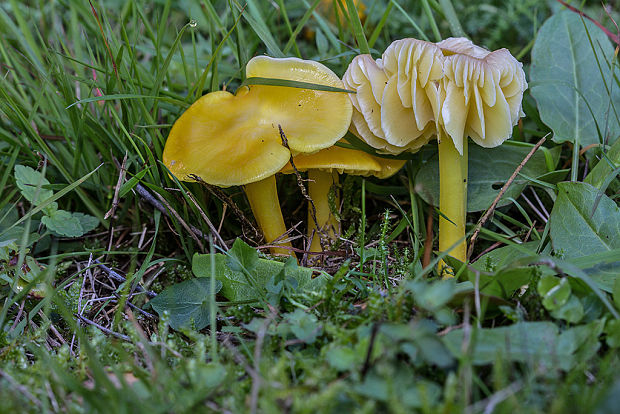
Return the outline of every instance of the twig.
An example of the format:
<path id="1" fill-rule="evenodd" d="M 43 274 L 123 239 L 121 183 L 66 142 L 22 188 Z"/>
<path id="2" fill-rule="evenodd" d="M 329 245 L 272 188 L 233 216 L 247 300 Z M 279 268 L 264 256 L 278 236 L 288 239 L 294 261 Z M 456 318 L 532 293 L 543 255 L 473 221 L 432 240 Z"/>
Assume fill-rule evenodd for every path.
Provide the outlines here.
<path id="1" fill-rule="evenodd" d="M 200 233 L 203 238 L 204 236 L 200 231 L 196 229 L 194 230 L 183 220 L 177 211 L 172 208 L 172 207 L 159 193 L 155 192 L 156 196 L 160 201 L 160 202 L 164 204 L 168 210 L 187 231 L 192 239 L 193 238 L 199 247 L 200 251 L 205 252 L 205 249 L 203 245 L 197 235 L 196 232 Z"/>
<path id="2" fill-rule="evenodd" d="M 203 186 L 212 194 L 222 202 L 225 206 L 229 206 L 233 211 L 237 217 L 241 220 L 242 226 L 246 226 L 254 233 L 254 237 L 260 238 L 262 235 L 247 217 L 243 213 L 232 199 L 220 189 L 216 186 L 207 183 L 200 177 L 196 175 L 192 174 L 189 177 L 199 183 Z"/>
<path id="3" fill-rule="evenodd" d="M 289 146 L 288 141 L 286 137 L 280 124 L 278 124 L 279 131 L 283 146 L 288 149 L 291 155 L 289 161 L 293 169 L 296 176 L 298 186 L 303 196 L 309 203 L 311 207 L 311 214 L 312 218 L 316 225 L 316 228 L 321 234 L 317 236 L 321 238 L 320 242 L 322 242 L 324 238 L 326 239 L 330 237 L 325 231 L 321 229 L 321 226 L 318 222 L 316 215 L 316 208 L 314 203 L 312 199 L 309 195 L 303 183 L 303 180 L 300 174 L 295 165 L 293 156 Z M 322 250 L 325 250 L 322 243 L 321 243 Z"/>
<path id="4" fill-rule="evenodd" d="M 107 252 L 105 256 L 105 260 L 107 260 L 109 254 L 112 250 L 116 220 L 115 221 L 114 215 L 119 204 L 119 192 L 126 175 L 126 165 L 128 158 L 128 153 L 126 151 L 125 155 L 121 164 L 119 165 L 117 160 L 113 157 L 115 164 L 119 171 L 119 175 L 115 189 L 112 203 L 111 207 L 104 216 L 104 220 L 110 219 L 110 224 L 108 232 L 108 241 Z"/>
<path id="5" fill-rule="evenodd" d="M 81 320 L 81 321 L 85 323 L 96 327 L 105 333 L 126 341 L 131 343 L 131 340 L 129 336 L 113 331 L 101 325 L 78 314 L 74 314 L 74 316 Z"/>
<path id="6" fill-rule="evenodd" d="M 227 252 L 228 248 L 226 244 L 217 230 L 211 221 L 205 213 L 191 193 L 187 192 L 186 194 L 198 210 L 200 214 L 203 219 L 207 224 L 212 234 L 216 239 L 219 243 L 222 248 Z"/>
<path id="7" fill-rule="evenodd" d="M 124 283 L 126 280 L 126 278 L 108 267 L 104 264 L 97 260 L 93 260 L 95 264 L 102 269 L 107 273 L 109 277 L 119 282 Z M 158 295 L 155 292 L 146 290 L 138 284 L 135 289 L 139 292 L 145 292 L 148 297 L 152 298 Z"/>
<path id="8" fill-rule="evenodd" d="M 479 412 L 484 407 L 483 414 L 489 414 L 493 413 L 497 405 L 511 396 L 520 391 L 523 386 L 520 381 L 516 381 L 511 384 L 507 387 L 503 389 L 498 391 L 487 398 L 483 400 L 477 402 L 466 409 L 466 413 L 472 413 Z"/>
<path id="9" fill-rule="evenodd" d="M 501 189 L 499 193 L 489 208 L 476 224 L 476 228 L 470 240 L 470 243 L 467 255 L 468 261 L 473 252 L 474 245 L 482 227 L 493 213 L 498 203 L 524 166 L 546 140 L 548 134 L 541 138 L 538 142 L 526 156 L 523 160 L 517 167 L 511 176 Z"/>
<path id="10" fill-rule="evenodd" d="M 163 214 L 168 217 L 170 217 L 170 213 L 166 208 L 166 206 L 159 201 L 142 185 L 139 182 L 133 189 L 146 201 Z M 190 224 L 189 226 L 190 231 L 196 235 L 197 237 L 204 238 L 204 234 L 200 230 Z M 161 196 L 157 195 L 161 198 Z"/>
<path id="11" fill-rule="evenodd" d="M 371 359 L 375 341 L 378 333 L 381 322 L 375 322 L 371 329 L 371 335 L 366 355 L 364 363 L 361 370 L 361 377 L 363 381 L 371 365 Z"/>
<path id="12" fill-rule="evenodd" d="M 543 203 L 537 194 L 533 187 L 530 186 L 530 189 L 534 196 L 538 204 L 541 208 L 541 210 L 545 215 L 548 220 L 550 218 L 550 214 L 549 213 L 546 209 Z"/>
<path id="13" fill-rule="evenodd" d="M 433 223 L 434 219 L 433 214 L 434 209 L 432 204 L 429 204 L 428 209 L 426 233 L 426 238 L 424 244 L 424 253 L 422 263 L 422 267 L 425 268 L 430 264 L 433 241 Z"/>
<path id="14" fill-rule="evenodd" d="M 122 163 L 120 167 L 119 174 L 116 186 L 115 185 L 115 190 L 111 207 L 104 216 L 104 219 L 108 219 L 109 217 L 113 216 L 119 204 L 119 195 L 120 189 L 124 181 L 126 174 L 126 165 L 128 157 L 128 153 L 126 152 Z"/>

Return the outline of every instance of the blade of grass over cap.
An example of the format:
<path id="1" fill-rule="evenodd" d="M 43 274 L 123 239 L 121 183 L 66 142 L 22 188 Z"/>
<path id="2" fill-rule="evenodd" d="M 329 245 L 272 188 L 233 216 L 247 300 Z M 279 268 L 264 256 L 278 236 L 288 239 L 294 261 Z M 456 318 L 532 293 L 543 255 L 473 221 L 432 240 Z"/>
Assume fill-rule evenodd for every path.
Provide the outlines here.
<path id="1" fill-rule="evenodd" d="M 250 77 L 241 83 L 240 87 L 244 86 L 253 85 L 276 86 L 280 86 L 303 89 L 307 89 L 331 92 L 352 93 L 356 92 L 347 89 L 339 88 L 326 85 L 311 83 L 307 82 L 273 78 L 255 77 Z"/>

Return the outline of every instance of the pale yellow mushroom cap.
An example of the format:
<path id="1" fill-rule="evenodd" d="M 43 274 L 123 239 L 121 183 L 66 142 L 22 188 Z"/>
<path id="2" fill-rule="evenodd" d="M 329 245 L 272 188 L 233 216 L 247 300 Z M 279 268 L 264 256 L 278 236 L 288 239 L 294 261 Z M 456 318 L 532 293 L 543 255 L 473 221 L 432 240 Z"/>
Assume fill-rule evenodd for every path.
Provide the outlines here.
<path id="1" fill-rule="evenodd" d="M 353 125 L 357 134 L 370 145 L 384 153 L 398 154 L 407 151 L 416 152 L 436 134 L 436 115 L 440 105 L 440 96 L 438 82 L 442 76 L 442 52 L 435 44 L 414 39 L 402 39 L 392 43 L 376 63 L 369 55 L 360 55 L 353 59 L 343 78 L 345 87 L 357 91 L 357 95 L 350 95 L 354 106 Z"/>
<path id="2" fill-rule="evenodd" d="M 253 85 L 241 89 L 236 95 L 222 91 L 209 93 L 198 100 L 184 112 L 171 129 L 163 154 L 164 163 L 176 177 L 182 180 L 191 180 L 190 175 L 198 176 L 207 183 L 222 186 L 242 185 L 258 181 L 276 173 L 288 162 L 291 154 L 310 153 L 331 146 L 345 134 L 350 124 L 352 110 L 351 103 L 346 93 L 334 92 L 279 86 Z M 343 88 L 343 83 L 331 70 L 317 62 L 294 58 L 278 59 L 261 56 L 252 59 L 246 66 L 246 76 L 292 80 Z M 283 128 L 291 151 L 282 145 L 278 124 Z"/>
<path id="3" fill-rule="evenodd" d="M 440 49 L 433 43 L 409 38 L 395 41 L 387 48 L 377 63 L 384 71 L 388 78 L 383 95 L 381 117 L 386 139 L 389 143 L 401 147 L 407 146 L 408 150 L 413 152 L 429 141 L 436 132 L 435 115 L 439 109 L 440 97 L 438 81 L 442 78 L 442 65 L 443 55 Z M 410 145 L 415 141 L 415 145 Z"/>
<path id="4" fill-rule="evenodd" d="M 353 60 L 347 69 L 343 77 L 343 83 L 346 89 L 352 90 L 357 93 L 349 95 L 354 107 L 354 113 L 357 112 L 360 116 L 353 115 L 353 123 L 365 141 L 375 148 L 384 149 L 384 143 L 387 144 L 381 123 L 381 104 L 383 95 L 383 91 L 387 82 L 387 77 L 383 71 L 375 62 L 370 55 L 358 55 Z M 358 124 L 363 122 L 363 127 Z"/>
<path id="5" fill-rule="evenodd" d="M 474 142 L 484 147 L 494 147 L 499 145 L 511 136 L 513 127 L 524 114 L 521 105 L 523 94 L 527 87 L 522 64 L 515 59 L 506 48 L 491 52 L 477 46 L 467 39 L 461 38 L 449 38 L 437 44 L 445 54 L 444 63 L 444 76 L 442 80 L 440 123 L 446 132 L 452 139 L 458 152 L 463 154 L 463 140 L 470 136 Z"/>

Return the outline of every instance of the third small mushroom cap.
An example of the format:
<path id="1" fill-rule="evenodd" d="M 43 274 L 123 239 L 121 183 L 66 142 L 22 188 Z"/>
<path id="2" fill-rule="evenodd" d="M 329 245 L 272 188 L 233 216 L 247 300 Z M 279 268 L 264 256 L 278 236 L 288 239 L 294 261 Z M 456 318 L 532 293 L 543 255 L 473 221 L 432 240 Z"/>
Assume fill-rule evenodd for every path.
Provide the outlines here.
<path id="1" fill-rule="evenodd" d="M 256 218 L 269 243 L 285 231 L 275 188 L 274 175 L 288 162 L 291 155 L 315 152 L 332 145 L 345 134 L 350 123 L 352 109 L 349 99 L 345 93 L 297 87 L 266 85 L 250 85 L 239 89 L 236 95 L 223 91 L 212 92 L 202 97 L 187 109 L 174 124 L 167 140 L 163 155 L 164 163 L 175 176 L 182 180 L 192 180 L 193 174 L 208 184 L 223 186 L 244 185 Z M 328 68 L 317 62 L 293 58 L 277 59 L 264 56 L 258 56 L 250 60 L 245 68 L 247 77 L 271 78 L 316 84 L 337 88 L 343 88 L 342 81 Z M 279 128 L 284 132 L 288 143 L 288 148 L 283 145 Z"/>
<path id="2" fill-rule="evenodd" d="M 372 155 L 360 150 L 337 146 L 333 146 L 310 155 L 298 155 L 293 161 L 298 172 L 308 171 L 309 187 L 308 193 L 314 204 L 314 210 L 309 204 L 308 217 L 308 236 L 311 241 L 309 251 L 316 252 L 322 251 L 320 241 L 322 235 L 327 235 L 331 240 L 339 235 L 339 224 L 331 211 L 328 196 L 331 188 L 338 185 L 339 181 L 338 174 L 345 173 L 355 175 L 368 176 L 372 175 L 382 179 L 393 175 L 403 166 L 406 161 L 379 157 Z M 280 171 L 286 174 L 294 173 L 294 167 L 289 163 Z M 337 209 L 339 202 L 339 194 L 336 188 L 334 194 Z M 345 140 L 341 140 L 344 144 L 348 144 Z"/>

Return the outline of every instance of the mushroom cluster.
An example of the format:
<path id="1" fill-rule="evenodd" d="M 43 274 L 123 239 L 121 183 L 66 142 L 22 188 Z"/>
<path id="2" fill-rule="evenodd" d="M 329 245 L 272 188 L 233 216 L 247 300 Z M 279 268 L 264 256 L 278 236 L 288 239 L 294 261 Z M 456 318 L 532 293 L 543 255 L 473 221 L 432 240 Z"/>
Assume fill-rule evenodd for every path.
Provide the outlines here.
<path id="1" fill-rule="evenodd" d="M 466 38 L 449 38 L 436 44 L 415 39 L 405 39 L 394 41 L 377 61 L 366 55 L 354 57 L 343 78 L 344 86 L 357 94 L 349 94 L 353 105 L 352 121 L 356 131 L 362 139 L 382 153 L 398 154 L 406 151 L 415 152 L 434 137 L 438 139 L 440 174 L 440 210 L 439 249 L 462 261 L 466 261 L 465 222 L 467 191 L 467 136 L 482 147 L 496 147 L 511 136 L 513 127 L 523 115 L 521 107 L 522 97 L 527 85 L 521 64 L 505 48 L 491 52 L 474 44 Z"/>
<path id="2" fill-rule="evenodd" d="M 163 161 L 171 173 L 181 180 L 192 181 L 198 178 L 207 183 L 223 187 L 243 185 L 254 215 L 268 243 L 281 239 L 286 230 L 279 204 L 274 175 L 286 165 L 292 156 L 314 153 L 331 146 L 346 134 L 350 123 L 352 111 L 350 100 L 345 93 L 297 87 L 262 85 L 252 85 L 240 88 L 235 95 L 225 91 L 217 91 L 206 94 L 189 107 L 173 125 L 164 148 Z M 271 78 L 342 88 L 344 83 L 330 69 L 317 62 L 294 58 L 276 59 L 259 55 L 249 61 L 246 67 L 247 77 Z M 282 247 L 272 249 L 272 253 L 291 254 L 290 243 L 281 243 Z M 285 133 L 287 142 L 283 143 L 281 131 Z"/>

